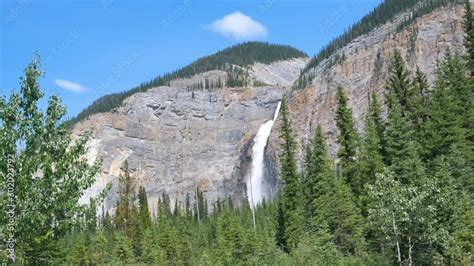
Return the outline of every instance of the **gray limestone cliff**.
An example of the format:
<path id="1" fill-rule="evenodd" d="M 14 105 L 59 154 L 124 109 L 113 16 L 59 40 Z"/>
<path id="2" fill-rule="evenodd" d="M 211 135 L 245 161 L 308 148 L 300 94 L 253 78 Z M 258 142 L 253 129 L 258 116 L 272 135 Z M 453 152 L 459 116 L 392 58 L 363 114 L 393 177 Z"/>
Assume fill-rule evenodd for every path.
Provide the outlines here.
<path id="1" fill-rule="evenodd" d="M 137 93 L 126 99 L 123 105 L 112 112 L 96 114 L 77 124 L 71 133 L 76 136 L 90 130 L 92 134 L 89 153 L 90 160 L 101 157 L 103 161 L 102 171 L 93 187 L 85 194 L 84 201 L 90 196 L 95 195 L 110 182 L 114 185 L 105 202 L 105 208 L 110 209 L 114 207 L 118 198 L 116 193 L 118 180 L 123 162 L 128 161 L 131 174 L 139 184 L 144 186 L 149 197 L 151 209 L 156 209 L 157 199 L 165 191 L 173 199 L 183 201 L 188 192 L 192 198 L 197 186 L 204 192 L 210 206 L 215 200 L 229 196 L 240 203 L 245 194 L 245 178 L 251 164 L 251 148 L 253 139 L 261 124 L 272 118 L 278 103 L 285 94 L 289 93 L 289 86 L 285 87 L 279 84 L 288 85 L 297 78 L 299 71 L 307 62 L 308 58 L 299 58 L 266 65 L 259 64 L 255 66 L 257 75 L 251 70 L 252 77 L 256 80 L 260 77 L 269 85 L 244 88 L 229 88 L 210 90 L 195 90 L 184 87 L 206 79 L 221 78 L 225 80 L 226 73 L 222 71 L 211 71 L 197 75 L 193 78 L 176 80 L 169 83 L 172 87 L 157 87 L 142 93 Z M 296 69 L 280 78 L 274 78 L 282 68 Z"/>
<path id="2" fill-rule="evenodd" d="M 241 88 L 228 88 L 212 90 L 192 90 L 185 88 L 204 80 L 226 80 L 226 73 L 218 70 L 206 72 L 187 79 L 181 79 L 170 82 L 170 87 L 158 87 L 129 97 L 121 107 L 112 112 L 93 115 L 75 126 L 72 134 L 77 136 L 88 130 L 92 131 L 89 156 L 91 160 L 99 156 L 104 159 L 102 171 L 95 185 L 89 190 L 84 198 L 95 194 L 110 181 L 114 186 L 105 203 L 106 208 L 114 208 L 117 199 L 116 188 L 121 165 L 128 160 L 132 175 L 145 187 L 150 199 L 150 207 L 155 209 L 158 197 L 165 191 L 173 199 L 183 200 L 187 193 L 193 194 L 197 186 L 203 190 L 210 206 L 217 199 L 230 195 L 238 202 L 245 197 L 245 178 L 251 164 L 252 140 L 261 124 L 271 118 L 276 107 L 283 95 L 288 95 L 293 129 L 297 142 L 299 165 L 301 165 L 304 148 L 317 124 L 321 124 L 328 137 L 331 153 L 333 157 L 338 146 L 335 142 L 337 131 L 334 120 L 336 85 L 344 86 L 359 130 L 363 127 L 362 120 L 367 107 L 369 93 L 374 91 L 382 97 L 390 60 L 395 50 L 399 50 L 406 60 L 408 68 L 412 70 L 417 66 L 426 74 L 432 84 L 438 61 L 442 59 L 447 49 L 462 51 L 463 34 L 462 27 L 463 6 L 449 6 L 438 9 L 418 19 L 412 24 L 400 31 L 397 26 L 409 14 L 401 14 L 390 22 L 356 39 L 310 70 L 315 77 L 304 90 L 291 91 L 291 85 L 307 62 L 308 58 L 298 58 L 266 65 L 257 63 L 250 67 L 250 78 L 266 86 Z M 265 179 L 275 192 L 279 184 L 278 177 L 279 120 L 271 133 L 265 156 Z M 335 57 L 343 54 L 345 59 L 334 64 Z"/>

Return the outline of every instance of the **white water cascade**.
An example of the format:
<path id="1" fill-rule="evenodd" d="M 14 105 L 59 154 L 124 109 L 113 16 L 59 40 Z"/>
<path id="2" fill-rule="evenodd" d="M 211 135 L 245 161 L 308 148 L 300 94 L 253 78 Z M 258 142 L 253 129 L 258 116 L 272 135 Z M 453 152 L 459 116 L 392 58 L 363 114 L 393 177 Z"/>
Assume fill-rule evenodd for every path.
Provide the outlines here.
<path id="1" fill-rule="evenodd" d="M 264 154 L 268 139 L 271 132 L 272 127 L 278 116 L 280 108 L 281 102 L 279 102 L 276 109 L 274 113 L 273 119 L 267 121 L 261 125 L 254 139 L 254 144 L 252 148 L 252 161 L 251 172 L 247 180 L 247 192 L 249 203 L 252 209 L 253 209 L 261 202 L 264 197 L 263 193 L 262 188 L 264 173 Z"/>

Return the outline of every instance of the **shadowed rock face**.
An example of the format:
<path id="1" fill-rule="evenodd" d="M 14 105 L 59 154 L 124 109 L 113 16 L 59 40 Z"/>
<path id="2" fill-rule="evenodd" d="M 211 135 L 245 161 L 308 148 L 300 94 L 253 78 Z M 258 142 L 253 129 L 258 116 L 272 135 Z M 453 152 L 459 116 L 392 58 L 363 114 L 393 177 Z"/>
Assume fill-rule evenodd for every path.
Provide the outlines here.
<path id="1" fill-rule="evenodd" d="M 158 197 L 165 191 L 173 199 L 184 200 L 187 192 L 192 196 L 197 186 L 204 191 L 211 204 L 217 199 L 232 195 L 238 202 L 242 199 L 245 189 L 242 178 L 247 174 L 251 154 L 247 150 L 260 125 L 272 117 L 277 104 L 287 90 L 282 87 L 271 87 L 226 89 L 212 91 L 191 91 L 167 87 L 158 87 L 143 93 L 136 94 L 126 100 L 125 104 L 114 112 L 95 115 L 74 127 L 73 135 L 78 135 L 85 130 L 92 129 L 93 134 L 89 152 L 91 161 L 97 154 L 103 158 L 102 174 L 87 195 L 94 195 L 110 181 L 115 185 L 107 198 L 105 208 L 114 208 L 117 199 L 116 188 L 121 165 L 127 159 L 131 173 L 146 190 L 149 196 L 151 208 L 155 209 Z"/>

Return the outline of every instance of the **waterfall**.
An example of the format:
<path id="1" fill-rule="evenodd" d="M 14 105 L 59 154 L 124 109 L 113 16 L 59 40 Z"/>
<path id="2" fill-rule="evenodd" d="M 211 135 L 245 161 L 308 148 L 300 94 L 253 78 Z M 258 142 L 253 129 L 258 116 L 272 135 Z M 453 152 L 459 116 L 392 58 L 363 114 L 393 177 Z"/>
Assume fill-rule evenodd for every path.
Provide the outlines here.
<path id="1" fill-rule="evenodd" d="M 254 144 L 252 148 L 252 161 L 251 172 L 247 180 L 247 192 L 249 203 L 252 209 L 260 203 L 264 197 L 262 189 L 264 170 L 264 154 L 268 139 L 271 132 L 272 127 L 278 116 L 279 111 L 281 102 L 279 102 L 276 109 L 274 113 L 273 119 L 267 121 L 261 125 L 254 139 Z"/>

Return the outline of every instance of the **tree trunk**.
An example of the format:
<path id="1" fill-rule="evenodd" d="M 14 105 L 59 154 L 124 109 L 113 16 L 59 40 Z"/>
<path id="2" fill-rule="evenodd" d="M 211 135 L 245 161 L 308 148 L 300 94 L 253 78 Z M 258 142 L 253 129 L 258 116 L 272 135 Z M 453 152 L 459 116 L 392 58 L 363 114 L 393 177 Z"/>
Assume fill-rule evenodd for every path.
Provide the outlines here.
<path id="1" fill-rule="evenodd" d="M 409 254 L 409 266 L 412 266 L 412 247 L 413 247 L 411 243 L 411 236 L 408 237 L 408 238 Z"/>
<path id="2" fill-rule="evenodd" d="M 401 255 L 400 247 L 399 238 L 395 221 L 395 216 L 393 210 L 392 213 L 392 221 L 393 229 L 396 241 L 397 255 L 397 262 L 399 266 L 403 265 L 402 264 Z"/>

